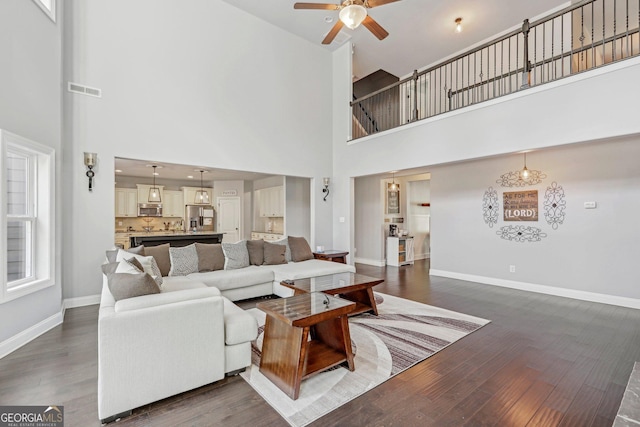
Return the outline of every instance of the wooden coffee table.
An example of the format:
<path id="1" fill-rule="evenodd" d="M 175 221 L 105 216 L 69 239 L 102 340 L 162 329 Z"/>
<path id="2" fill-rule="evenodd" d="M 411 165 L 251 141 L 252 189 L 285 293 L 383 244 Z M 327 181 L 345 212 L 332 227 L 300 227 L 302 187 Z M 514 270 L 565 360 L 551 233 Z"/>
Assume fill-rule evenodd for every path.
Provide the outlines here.
<path id="1" fill-rule="evenodd" d="M 348 322 L 348 314 L 356 307 L 355 303 L 321 293 L 313 292 L 287 298 L 258 303 L 256 307 L 267 314 L 265 326 L 261 360 L 259 371 L 295 401 L 299 395 L 301 380 L 346 361 L 351 372 L 355 369 Z"/>
<path id="2" fill-rule="evenodd" d="M 342 298 L 352 301 L 356 303 L 356 307 L 349 315 L 354 315 L 366 312 L 371 312 L 375 315 L 378 314 L 372 287 L 383 282 L 384 280 L 363 275 L 356 273 L 340 273 L 330 275 L 320 276 L 311 278 L 281 281 L 281 285 L 294 290 L 294 295 L 297 295 L 312 292 L 322 292 L 331 295 L 338 295 Z"/>

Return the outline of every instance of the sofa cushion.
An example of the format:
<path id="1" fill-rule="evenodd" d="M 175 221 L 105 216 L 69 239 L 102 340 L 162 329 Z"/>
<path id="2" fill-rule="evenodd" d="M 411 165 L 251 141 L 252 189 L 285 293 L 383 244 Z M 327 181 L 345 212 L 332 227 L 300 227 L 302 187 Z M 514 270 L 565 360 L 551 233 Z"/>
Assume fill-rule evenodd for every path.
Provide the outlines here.
<path id="1" fill-rule="evenodd" d="M 313 259 L 314 257 L 310 247 L 307 241 L 304 237 L 298 237 L 288 236 L 288 242 L 291 253 L 291 261 L 298 262 Z"/>
<path id="2" fill-rule="evenodd" d="M 190 279 L 201 282 L 209 286 L 215 287 L 222 291 L 226 290 L 256 285 L 273 281 L 274 275 L 271 270 L 255 266 L 250 266 L 245 268 L 232 270 L 224 270 L 202 273 L 194 273 L 187 276 Z"/>
<path id="3" fill-rule="evenodd" d="M 125 259 L 129 259 L 134 256 L 142 265 L 145 272 L 151 275 L 156 282 L 160 287 L 162 286 L 163 278 L 158 266 L 155 260 L 152 256 L 144 256 L 133 254 L 125 250 L 119 249 L 116 258 L 117 262 L 121 262 Z"/>
<path id="4" fill-rule="evenodd" d="M 224 308 L 225 342 L 226 345 L 234 345 L 252 341 L 257 338 L 258 330 L 257 320 L 252 316 L 223 296 Z"/>
<path id="5" fill-rule="evenodd" d="M 164 278 L 162 289 L 162 293 L 178 291 L 187 289 L 206 288 L 208 287 L 205 284 L 199 281 L 193 280 L 185 276 L 173 276 Z"/>
<path id="6" fill-rule="evenodd" d="M 260 239 L 261 240 L 247 240 L 247 248 L 249 255 L 250 265 L 262 265 L 264 261 L 264 240 Z"/>
<path id="7" fill-rule="evenodd" d="M 155 246 L 149 246 L 145 247 L 144 251 L 146 256 L 153 256 L 157 263 L 160 270 L 162 276 L 168 276 L 171 268 L 171 263 L 169 249 L 170 245 L 168 242 L 164 244 Z"/>
<path id="8" fill-rule="evenodd" d="M 285 254 L 285 258 L 287 262 L 291 262 L 292 261 L 291 256 L 291 251 L 289 246 L 288 239 L 287 237 L 283 237 L 285 238 L 279 240 L 270 242 L 270 243 L 284 245 L 286 249 Z"/>
<path id="9" fill-rule="evenodd" d="M 285 264 L 287 263 L 285 254 L 286 248 L 284 245 L 267 242 L 264 242 L 264 265 L 272 265 Z"/>
<path id="10" fill-rule="evenodd" d="M 263 266 L 260 268 L 272 270 L 274 274 L 274 281 L 279 283 L 283 280 L 289 279 L 292 280 L 346 272 L 355 272 L 355 267 L 351 265 L 327 261 L 314 259 L 300 262 L 269 266 Z"/>
<path id="11" fill-rule="evenodd" d="M 126 250 L 126 251 L 136 255 L 147 256 L 146 251 L 145 253 L 145 248 L 143 245 L 139 245 L 139 246 L 127 249 Z"/>
<path id="12" fill-rule="evenodd" d="M 145 295 L 160 293 L 160 288 L 152 277 L 147 273 L 119 273 L 110 273 L 107 275 L 108 287 L 115 301 Z"/>
<path id="13" fill-rule="evenodd" d="M 221 244 L 205 244 L 196 242 L 195 244 L 198 257 L 198 271 L 203 272 L 220 270 L 224 269 L 225 259 Z"/>
<path id="14" fill-rule="evenodd" d="M 236 243 L 222 243 L 222 248 L 224 253 L 225 259 L 224 269 L 227 270 L 239 269 L 247 267 L 250 265 L 247 247 L 246 240 L 242 240 Z"/>
<path id="15" fill-rule="evenodd" d="M 139 273 L 144 273 L 144 268 L 140 262 L 136 258 L 132 257 L 128 259 L 126 258 L 121 262 L 119 263 L 115 271 L 115 272 L 120 273 L 128 273 L 132 274 Z"/>
<path id="16" fill-rule="evenodd" d="M 102 272 L 106 275 L 106 274 L 113 273 L 115 272 L 119 264 L 118 262 L 110 262 L 101 265 Z"/>
<path id="17" fill-rule="evenodd" d="M 196 248 L 194 244 L 183 247 L 170 247 L 169 252 L 171 263 L 171 269 L 169 272 L 169 276 L 184 276 L 198 271 L 198 258 Z"/>

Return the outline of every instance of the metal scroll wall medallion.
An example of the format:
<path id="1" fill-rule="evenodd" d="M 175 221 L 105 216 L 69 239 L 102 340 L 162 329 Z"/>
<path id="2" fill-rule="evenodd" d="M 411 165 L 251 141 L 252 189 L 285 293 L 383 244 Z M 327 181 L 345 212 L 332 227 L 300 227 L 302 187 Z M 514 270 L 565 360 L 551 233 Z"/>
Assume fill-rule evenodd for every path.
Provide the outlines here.
<path id="1" fill-rule="evenodd" d="M 535 187 L 543 183 L 548 176 L 539 170 L 529 170 L 529 176 L 524 180 L 521 175 L 521 171 L 515 171 L 502 174 L 495 182 L 505 189 L 522 190 L 514 191 L 502 191 L 502 197 L 500 197 L 499 191 L 490 186 L 484 193 L 482 207 L 484 221 L 491 229 L 500 222 L 502 211 L 502 222 L 535 222 L 535 225 L 514 224 L 501 226 L 495 233 L 502 239 L 517 242 L 539 242 L 549 236 L 543 227 L 538 225 L 541 218 L 538 214 L 538 191 Z M 556 182 L 552 182 L 545 190 L 542 204 L 544 212 L 544 220 L 552 230 L 556 230 L 564 223 L 566 206 L 565 193 L 563 187 Z"/>

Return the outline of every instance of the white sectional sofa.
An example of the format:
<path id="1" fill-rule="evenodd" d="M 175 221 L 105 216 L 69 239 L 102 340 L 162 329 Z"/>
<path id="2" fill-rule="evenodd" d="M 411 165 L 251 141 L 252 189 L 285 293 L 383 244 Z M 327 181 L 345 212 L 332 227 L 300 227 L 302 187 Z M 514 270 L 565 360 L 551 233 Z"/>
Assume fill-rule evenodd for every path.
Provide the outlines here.
<path id="1" fill-rule="evenodd" d="M 312 259 L 275 265 L 252 265 L 241 268 L 190 273 L 184 276 L 163 276 L 160 292 L 128 298 L 115 298 L 110 287 L 111 276 L 126 257 L 150 258 L 123 252 L 118 253 L 121 262 L 103 265 L 103 287 L 99 313 L 98 354 L 98 414 L 101 422 L 108 422 L 129 414 L 137 407 L 214 382 L 243 370 L 251 364 L 251 343 L 257 336 L 257 325 L 255 319 L 231 302 L 245 299 L 275 294 L 282 297 L 291 296 L 293 291 L 280 285 L 281 280 L 305 278 L 344 272 L 356 272 L 352 265 Z"/>

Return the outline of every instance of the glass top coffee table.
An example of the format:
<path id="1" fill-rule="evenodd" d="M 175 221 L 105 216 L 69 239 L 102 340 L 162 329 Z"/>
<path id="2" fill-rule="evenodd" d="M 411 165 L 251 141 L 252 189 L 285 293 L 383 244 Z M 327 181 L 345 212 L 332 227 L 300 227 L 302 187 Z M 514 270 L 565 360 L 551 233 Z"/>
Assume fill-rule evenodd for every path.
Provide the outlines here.
<path id="1" fill-rule="evenodd" d="M 356 303 L 356 307 L 349 315 L 354 315 L 366 312 L 371 312 L 375 315 L 378 314 L 372 287 L 385 281 L 383 279 L 375 278 L 356 273 L 340 273 L 330 275 L 320 276 L 311 278 L 281 281 L 281 285 L 294 290 L 294 295 L 298 295 L 313 292 L 321 292 L 331 295 L 336 295 L 348 300 Z"/>
<path id="2" fill-rule="evenodd" d="M 295 401 L 299 395 L 301 381 L 310 376 L 342 363 L 346 362 L 350 371 L 355 369 L 347 316 L 355 306 L 354 303 L 322 293 L 313 292 L 266 302 L 257 303 L 256 307 L 266 313 L 263 344 L 259 371 Z"/>

